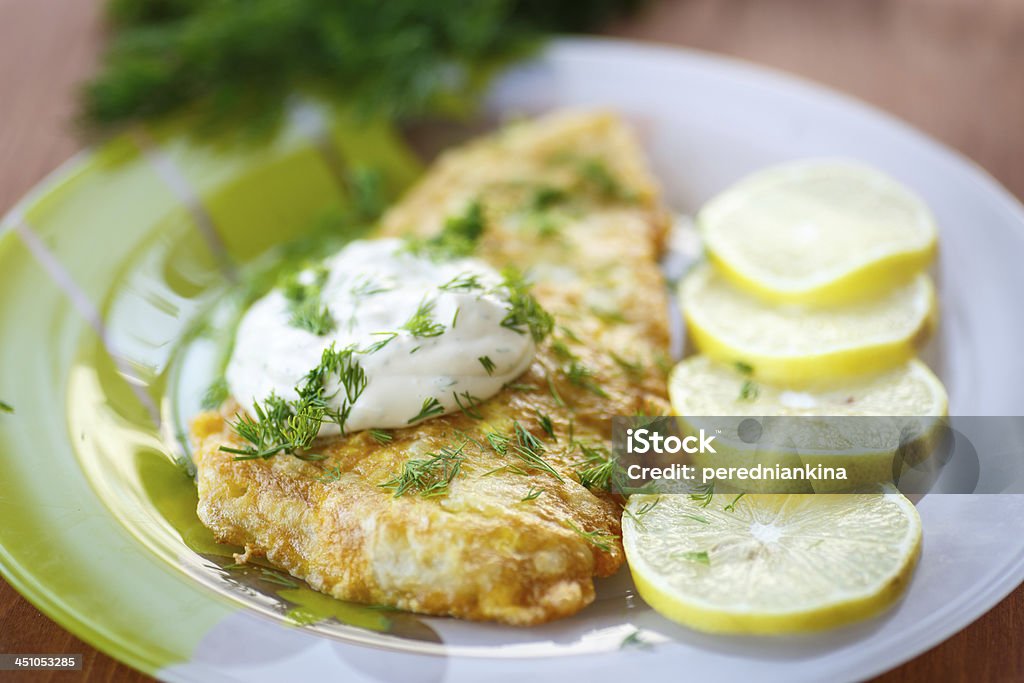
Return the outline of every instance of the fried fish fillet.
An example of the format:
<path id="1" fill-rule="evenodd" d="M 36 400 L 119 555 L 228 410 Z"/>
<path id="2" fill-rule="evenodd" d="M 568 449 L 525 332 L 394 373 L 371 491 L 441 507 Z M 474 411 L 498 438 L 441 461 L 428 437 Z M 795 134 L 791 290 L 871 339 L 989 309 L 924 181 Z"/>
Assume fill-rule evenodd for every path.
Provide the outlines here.
<path id="1" fill-rule="evenodd" d="M 388 605 L 415 612 L 530 626 L 575 613 L 594 600 L 593 578 L 613 575 L 625 560 L 619 535 L 621 504 L 592 481 L 610 447 L 611 416 L 665 410 L 664 358 L 668 348 L 668 299 L 657 263 L 667 224 L 653 181 L 630 132 L 615 116 L 606 113 L 566 112 L 515 125 L 443 156 L 417 186 L 381 220 L 380 235 L 432 235 L 472 200 L 482 204 L 486 228 L 475 254 L 498 268 L 511 264 L 530 272 L 535 297 L 555 316 L 556 331 L 539 346 L 535 362 L 517 381 L 477 407 L 480 415 L 448 414 L 393 432 L 393 442 L 381 444 L 365 431 L 316 444 L 326 460 L 310 463 L 283 454 L 266 460 L 237 461 L 218 447 L 243 445 L 227 423 L 237 408 L 233 403 L 195 418 L 192 427 L 201 519 L 221 541 L 239 545 L 326 593 L 345 600 Z M 463 460 L 445 495 L 429 497 L 382 487 L 408 462 L 445 449 L 458 450 Z M 531 461 L 516 445 L 516 438 L 535 438 L 543 443 L 543 462 Z M 509 440 L 505 450 L 493 448 L 495 435 Z"/>

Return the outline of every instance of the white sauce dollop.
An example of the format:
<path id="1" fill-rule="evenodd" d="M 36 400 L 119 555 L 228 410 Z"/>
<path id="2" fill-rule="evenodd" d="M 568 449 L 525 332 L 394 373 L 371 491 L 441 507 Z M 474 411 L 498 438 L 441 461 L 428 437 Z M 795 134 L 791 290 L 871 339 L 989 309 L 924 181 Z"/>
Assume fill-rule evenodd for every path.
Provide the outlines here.
<path id="1" fill-rule="evenodd" d="M 335 329 L 323 337 L 292 326 L 287 298 L 277 288 L 253 304 L 240 323 L 226 378 L 232 395 L 249 411 L 273 393 L 290 401 L 299 398 L 295 388 L 312 368 L 319 366 L 323 351 L 333 344 L 338 351 L 350 346 L 365 349 L 397 332 L 397 336 L 377 351 L 355 355 L 369 382 L 354 404 L 345 426 L 347 432 L 373 428 L 405 427 L 420 412 L 426 399 L 435 398 L 447 412 L 460 409 L 455 395 L 467 406 L 466 392 L 477 401 L 490 397 L 528 368 L 537 349 L 529 332 L 521 333 L 501 325 L 510 307 L 500 288 L 502 277 L 485 262 L 469 258 L 438 262 L 402 251 L 403 242 L 396 239 L 356 241 L 323 262 L 329 272 L 320 297 L 336 321 Z M 438 336 L 416 337 L 402 328 L 425 301 L 432 302 L 431 319 L 445 328 Z M 465 275 L 476 275 L 484 289 L 439 289 L 444 285 Z M 319 434 L 338 434 L 338 425 L 324 421 Z M 495 365 L 490 375 L 479 358 L 488 357 Z M 329 401 L 334 408 L 340 407 L 345 390 Z"/>

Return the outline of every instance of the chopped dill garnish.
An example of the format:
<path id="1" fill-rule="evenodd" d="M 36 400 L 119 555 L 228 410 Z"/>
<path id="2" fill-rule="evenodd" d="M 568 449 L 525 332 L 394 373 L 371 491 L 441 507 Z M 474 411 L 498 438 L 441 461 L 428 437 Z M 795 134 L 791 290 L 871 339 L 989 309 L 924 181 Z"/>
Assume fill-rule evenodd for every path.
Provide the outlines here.
<path id="1" fill-rule="evenodd" d="M 382 285 L 378 283 L 368 276 L 361 276 L 359 280 L 351 287 L 350 291 L 352 295 L 362 297 L 371 296 L 375 294 L 386 292 L 391 290 L 392 288 Z"/>
<path id="2" fill-rule="evenodd" d="M 585 531 L 569 520 L 564 520 L 564 523 L 579 536 L 598 549 L 608 553 L 612 552 L 613 545 L 619 538 L 618 536 L 601 530 Z"/>
<path id="3" fill-rule="evenodd" d="M 489 432 L 486 436 L 486 438 L 493 450 L 499 454 L 503 455 L 507 454 L 509 442 L 511 441 L 510 437 L 504 435 L 497 432 Z"/>
<path id="4" fill-rule="evenodd" d="M 413 459 L 406 462 L 401 473 L 378 486 L 394 490 L 394 497 L 399 497 L 410 491 L 418 492 L 421 497 L 435 497 L 447 494 L 450 484 L 460 472 L 463 459 L 462 452 L 467 442 L 463 442 L 459 447 L 454 449 L 447 447 L 442 448 L 436 453 L 429 453 L 427 458 Z"/>
<path id="5" fill-rule="evenodd" d="M 710 560 L 708 552 L 705 550 L 703 551 L 681 551 L 673 553 L 669 556 L 675 559 L 680 559 L 695 562 L 710 566 Z"/>
<path id="6" fill-rule="evenodd" d="M 516 420 L 513 424 L 516 444 L 512 444 L 511 452 L 522 460 L 526 464 L 527 468 L 542 471 L 550 474 L 560 481 L 564 481 L 563 477 L 541 456 L 545 450 L 543 443 Z"/>
<path id="7" fill-rule="evenodd" d="M 747 378 L 740 387 L 739 399 L 751 401 L 757 398 L 759 394 L 759 387 L 757 383 Z"/>
<path id="8" fill-rule="evenodd" d="M 380 444 L 385 444 L 393 441 L 393 435 L 389 431 L 378 429 L 370 429 L 369 433 L 372 438 Z"/>
<path id="9" fill-rule="evenodd" d="M 578 359 L 578 356 L 570 350 L 568 346 L 561 340 L 556 340 L 551 343 L 551 347 L 557 357 L 563 360 Z"/>
<path id="10" fill-rule="evenodd" d="M 559 325 L 558 327 L 560 332 L 568 339 L 577 343 L 582 343 L 582 341 L 578 335 L 565 325 Z"/>
<path id="11" fill-rule="evenodd" d="M 740 373 L 746 375 L 752 375 L 754 371 L 753 366 L 743 361 L 736 361 L 734 364 L 734 368 Z"/>
<path id="12" fill-rule="evenodd" d="M 544 493 L 544 489 L 540 488 L 536 488 L 531 486 L 527 493 L 521 500 L 521 502 L 525 502 L 535 500 Z"/>
<path id="13" fill-rule="evenodd" d="M 576 472 L 581 484 L 588 489 L 610 490 L 616 460 L 604 447 L 589 446 L 581 442 L 576 442 L 584 456 L 584 461 L 578 464 L 588 466 Z"/>
<path id="14" fill-rule="evenodd" d="M 474 252 L 477 244 L 485 229 L 485 222 L 482 205 L 479 201 L 471 201 L 463 213 L 447 218 L 441 232 L 433 237 L 425 239 L 410 238 L 407 243 L 407 250 L 414 254 L 427 256 L 435 260 L 443 260 L 469 256 Z"/>
<path id="15" fill-rule="evenodd" d="M 505 464 L 487 472 L 480 476 L 488 476 L 503 471 L 508 471 L 514 474 L 522 476 L 528 476 L 528 472 L 518 466 Z"/>
<path id="16" fill-rule="evenodd" d="M 523 334 L 529 332 L 535 342 L 540 342 L 553 330 L 554 322 L 552 315 L 544 310 L 530 292 L 529 283 L 518 270 L 510 267 L 502 271 L 503 281 L 501 286 L 505 291 L 509 305 L 509 309 L 501 325 L 518 333 Z"/>
<path id="17" fill-rule="evenodd" d="M 602 160 L 591 158 L 579 161 L 578 170 L 581 178 L 586 186 L 591 189 L 602 199 L 631 202 L 636 200 L 635 194 L 625 187 L 621 183 L 611 172 Z"/>
<path id="18" fill-rule="evenodd" d="M 292 305 L 289 324 L 294 327 L 305 330 L 317 336 L 325 336 L 335 328 L 335 321 L 329 310 L 316 299 L 311 298 Z"/>
<path id="19" fill-rule="evenodd" d="M 477 358 L 478 360 L 489 376 L 492 376 L 496 367 L 496 366 L 492 359 L 488 356 L 482 356 Z"/>
<path id="20" fill-rule="evenodd" d="M 660 502 L 661 498 L 659 497 L 653 501 L 642 504 L 636 511 L 635 516 L 639 518 L 644 516 L 654 509 Z"/>
<path id="21" fill-rule="evenodd" d="M 436 398 L 432 397 L 427 397 L 423 402 L 420 412 L 415 416 L 407 421 L 407 424 L 412 424 L 420 420 L 444 413 L 444 408 Z"/>
<path id="22" fill-rule="evenodd" d="M 714 492 L 714 484 L 703 484 L 695 487 L 695 492 L 689 494 L 689 498 L 700 503 L 699 507 L 705 508 L 709 505 L 713 498 Z"/>
<path id="23" fill-rule="evenodd" d="M 637 361 L 629 361 L 613 351 L 609 353 L 614 362 L 618 365 L 629 375 L 634 378 L 642 376 L 644 369 L 642 364 Z"/>
<path id="24" fill-rule="evenodd" d="M 0 412 L 8 413 L 9 414 L 13 414 L 15 411 L 12 405 L 2 401 L 0 401 Z"/>
<path id="25" fill-rule="evenodd" d="M 483 290 L 484 286 L 480 281 L 479 274 L 466 272 L 458 275 L 448 282 L 440 286 L 439 289 L 445 291 L 462 291 Z"/>
<path id="26" fill-rule="evenodd" d="M 460 307 L 456 307 L 453 316 L 452 321 L 450 327 L 451 329 L 455 329 L 457 324 L 458 317 L 460 312 Z"/>
<path id="27" fill-rule="evenodd" d="M 264 581 L 292 589 L 296 589 L 300 587 L 300 584 L 290 578 L 288 578 L 281 574 L 265 568 L 261 568 L 261 577 Z"/>
<path id="28" fill-rule="evenodd" d="M 608 394 L 591 379 L 593 375 L 591 370 L 577 360 L 573 360 L 563 371 L 569 381 L 575 385 L 587 390 L 602 398 L 608 398 Z"/>
<path id="29" fill-rule="evenodd" d="M 563 408 L 567 406 L 558 391 L 550 374 L 548 374 L 546 378 L 549 392 L 557 405 Z"/>
<path id="30" fill-rule="evenodd" d="M 533 211 L 542 211 L 564 202 L 570 197 L 565 190 L 552 186 L 544 185 L 536 188 L 531 195 L 528 204 L 529 209 Z"/>
<path id="31" fill-rule="evenodd" d="M 642 527 L 644 526 L 643 521 L 643 517 L 656 507 L 660 502 L 661 498 L 659 497 L 653 501 L 642 504 L 634 513 L 627 508 L 623 508 L 623 513 L 630 518 L 637 524 Z M 696 516 L 685 514 L 682 516 L 692 517 L 696 517 Z M 708 523 L 706 519 L 704 523 Z"/>
<path id="32" fill-rule="evenodd" d="M 643 639 L 642 632 L 638 629 L 634 629 L 634 631 L 624 637 L 620 644 L 620 649 L 632 647 L 643 649 L 648 649 L 652 647 L 653 644 Z"/>
<path id="33" fill-rule="evenodd" d="M 441 335 L 445 330 L 445 326 L 433 319 L 433 310 L 436 303 L 432 300 L 424 299 L 419 305 L 414 313 L 406 323 L 402 325 L 401 329 L 408 331 L 413 336 L 418 338 L 435 337 Z"/>
<path id="34" fill-rule="evenodd" d="M 457 405 L 462 412 L 469 417 L 475 419 L 483 419 L 483 415 L 476 409 L 482 401 L 467 391 L 460 394 L 453 391 L 454 399 Z"/>
<path id="35" fill-rule="evenodd" d="M 299 399 L 286 400 L 273 393 L 261 402 L 256 402 L 253 408 L 255 419 L 247 415 L 236 415 L 236 420 L 229 426 L 250 445 L 241 449 L 221 446 L 220 450 L 237 455 L 236 460 L 265 459 L 283 452 L 305 460 L 321 460 L 324 456 L 305 453 L 319 432 L 321 425 L 326 421 L 336 423 L 343 433 L 353 404 L 366 388 L 367 380 L 364 369 L 352 358 L 355 351 L 351 346 L 338 352 L 333 345 L 323 351 L 320 364 L 308 372 L 296 389 Z M 327 383 L 336 377 L 339 387 L 334 393 L 325 394 Z M 343 394 L 340 408 L 330 407 L 329 400 Z"/>
<path id="36" fill-rule="evenodd" d="M 366 348 L 360 350 L 361 353 L 375 353 L 384 347 L 398 336 L 398 332 L 375 332 L 371 335 L 383 337 Z"/>
<path id="37" fill-rule="evenodd" d="M 539 424 L 544 432 L 551 438 L 557 441 L 557 437 L 555 433 L 553 423 L 549 416 L 538 411 L 536 413 Z"/>
<path id="38" fill-rule="evenodd" d="M 735 512 L 735 507 L 738 502 L 745 496 L 745 493 L 740 493 L 727 505 L 723 509 L 724 511 L 729 512 Z"/>
<path id="39" fill-rule="evenodd" d="M 610 323 L 624 323 L 628 321 L 621 311 L 614 309 L 606 309 L 595 306 L 591 306 L 589 310 L 594 315 L 602 321 Z"/>
<path id="40" fill-rule="evenodd" d="M 340 466 L 336 466 L 324 470 L 324 474 L 316 480 L 322 483 L 331 483 L 340 480 L 341 476 L 341 470 Z"/>
<path id="41" fill-rule="evenodd" d="M 229 393 L 229 389 L 225 378 L 222 376 L 212 382 L 207 389 L 204 394 L 201 405 L 204 410 L 213 410 L 220 406 L 228 397 Z"/>
<path id="42" fill-rule="evenodd" d="M 290 315 L 289 324 L 294 327 L 305 330 L 318 336 L 324 336 L 335 328 L 335 321 L 329 310 L 321 301 L 322 290 L 328 276 L 328 270 L 322 263 L 314 268 L 291 273 L 286 276 L 280 286 L 282 292 L 287 302 Z"/>

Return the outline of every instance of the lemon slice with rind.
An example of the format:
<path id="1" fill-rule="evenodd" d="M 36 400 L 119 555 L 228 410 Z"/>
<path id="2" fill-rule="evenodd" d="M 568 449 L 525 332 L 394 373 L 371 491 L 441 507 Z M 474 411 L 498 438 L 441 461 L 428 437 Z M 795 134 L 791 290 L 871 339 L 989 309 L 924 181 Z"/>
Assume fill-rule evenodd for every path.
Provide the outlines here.
<path id="1" fill-rule="evenodd" d="M 704 356 L 692 356 L 679 363 L 669 376 L 669 395 L 683 433 L 717 433 L 716 454 L 693 454 L 691 463 L 697 466 L 751 468 L 757 465 L 791 467 L 818 466 L 844 469 L 845 478 L 804 481 L 733 479 L 728 483 L 739 490 L 767 492 L 836 491 L 870 483 L 905 481 L 921 487 L 938 474 L 939 462 L 924 463 L 941 446 L 949 400 L 944 386 L 928 367 L 916 359 L 882 373 L 797 389 L 751 380 L 744 367 L 724 366 Z"/>
<path id="2" fill-rule="evenodd" d="M 681 283 L 680 296 L 688 332 L 696 348 L 707 355 L 728 364 L 741 362 L 752 368 L 755 378 L 795 385 L 878 372 L 904 364 L 928 338 L 936 322 L 936 300 L 931 278 L 922 274 L 906 284 L 872 300 L 823 309 L 807 309 L 795 306 L 766 304 L 732 286 L 707 263 L 695 267 Z"/>
<path id="3" fill-rule="evenodd" d="M 877 615 L 894 603 L 907 587 L 920 552 L 922 523 L 913 504 L 898 492 L 797 495 L 749 494 L 741 497 L 719 494 L 704 498 L 685 495 L 635 495 L 629 499 L 623 519 L 623 541 L 630 569 L 640 595 L 661 615 L 702 632 L 738 634 L 780 634 L 822 630 Z"/>
<path id="4" fill-rule="evenodd" d="M 802 161 L 769 168 L 746 178 L 706 203 L 696 218 L 710 259 L 732 283 L 770 302 L 822 305 L 869 298 L 906 282 L 933 260 L 938 237 L 934 221 L 924 202 L 893 179 L 872 168 L 850 162 L 834 161 Z"/>

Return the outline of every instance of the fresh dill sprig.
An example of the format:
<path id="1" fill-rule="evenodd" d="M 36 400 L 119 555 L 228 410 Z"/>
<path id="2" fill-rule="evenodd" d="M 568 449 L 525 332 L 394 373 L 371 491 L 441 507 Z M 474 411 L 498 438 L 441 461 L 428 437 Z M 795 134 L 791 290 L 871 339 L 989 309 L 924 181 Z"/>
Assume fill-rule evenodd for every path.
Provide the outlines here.
<path id="1" fill-rule="evenodd" d="M 427 458 L 413 459 L 406 462 L 401 473 L 378 486 L 394 490 L 394 497 L 399 497 L 410 491 L 418 492 L 424 498 L 446 495 L 452 482 L 459 473 L 464 457 L 462 453 L 467 441 L 454 449 L 447 447 L 442 448 L 436 453 L 429 453 Z"/>
<path id="2" fill-rule="evenodd" d="M 3 401 L 0 401 L 0 412 L 11 414 L 15 412 L 13 406 Z"/>
<path id="3" fill-rule="evenodd" d="M 435 337 L 443 334 L 446 329 L 444 325 L 436 321 L 433 317 L 433 310 L 436 302 L 428 299 L 423 299 L 416 310 L 406 323 L 401 326 L 401 329 L 408 331 L 413 336 L 419 338 Z"/>
<path id="4" fill-rule="evenodd" d="M 389 431 L 378 429 L 370 429 L 369 433 L 372 438 L 380 444 L 386 444 L 392 441 L 394 437 Z"/>
<path id="5" fill-rule="evenodd" d="M 485 229 L 485 219 L 482 205 L 477 199 L 468 204 L 463 212 L 447 218 L 441 232 L 431 238 L 409 238 L 405 248 L 411 253 L 437 260 L 447 260 L 469 256 L 475 251 L 477 244 Z"/>
<path id="6" fill-rule="evenodd" d="M 670 557 L 703 564 L 709 566 L 710 564 L 710 559 L 708 551 L 704 550 L 702 551 L 681 551 L 670 554 Z"/>
<path id="7" fill-rule="evenodd" d="M 504 389 L 508 389 L 512 391 L 530 393 L 538 391 L 540 389 L 535 385 L 527 383 L 506 383 L 503 387 Z"/>
<path id="8" fill-rule="evenodd" d="M 584 456 L 584 461 L 579 464 L 588 466 L 576 472 L 582 486 L 590 489 L 610 490 L 616 460 L 605 448 L 597 446 L 589 446 L 581 442 L 576 442 Z"/>
<path id="9" fill-rule="evenodd" d="M 566 405 L 555 385 L 552 377 L 549 373 L 546 377 L 547 386 L 550 394 L 558 407 L 566 408 Z"/>
<path id="10" fill-rule="evenodd" d="M 562 360 L 578 360 L 578 356 L 561 340 L 557 340 L 551 341 L 551 347 L 556 356 Z"/>
<path id="11" fill-rule="evenodd" d="M 515 441 L 511 446 L 511 452 L 522 460 L 528 468 L 545 472 L 564 482 L 563 478 L 543 457 L 545 448 L 542 442 L 515 420 L 513 424 Z"/>
<path id="12" fill-rule="evenodd" d="M 525 502 L 535 500 L 544 493 L 544 489 L 540 488 L 536 488 L 531 486 L 527 493 L 521 500 L 521 502 Z"/>
<path id="13" fill-rule="evenodd" d="M 585 531 L 569 520 L 564 520 L 564 523 L 579 536 L 598 549 L 608 553 L 612 552 L 615 542 L 619 540 L 619 536 L 600 530 Z"/>
<path id="14" fill-rule="evenodd" d="M 601 198 L 605 200 L 631 202 L 636 201 L 636 194 L 628 189 L 615 177 L 602 160 L 594 158 L 580 160 L 577 169 L 584 186 L 591 190 Z"/>
<path id="15" fill-rule="evenodd" d="M 354 296 L 365 297 L 389 291 L 393 288 L 380 284 L 368 276 L 361 276 L 350 289 L 350 293 Z"/>
<path id="16" fill-rule="evenodd" d="M 496 367 L 496 366 L 492 359 L 488 356 L 482 356 L 477 358 L 478 360 L 489 376 L 492 376 Z"/>
<path id="17" fill-rule="evenodd" d="M 734 363 L 734 367 L 740 374 L 747 375 L 752 375 L 754 371 L 754 367 L 748 363 L 743 361 L 737 361 Z"/>
<path id="18" fill-rule="evenodd" d="M 728 504 L 722 509 L 727 512 L 735 512 L 735 507 L 738 502 L 745 496 L 745 493 L 740 493 Z"/>
<path id="19" fill-rule="evenodd" d="M 748 379 L 742 383 L 739 394 L 739 399 L 751 401 L 757 398 L 760 392 L 758 384 L 752 380 Z"/>
<path id="20" fill-rule="evenodd" d="M 621 311 L 614 309 L 603 308 L 596 306 L 591 306 L 589 310 L 594 316 L 603 321 L 609 323 L 624 323 L 628 321 L 625 316 Z"/>
<path id="21" fill-rule="evenodd" d="M 324 471 L 324 473 L 316 480 L 322 483 L 332 483 L 340 480 L 341 476 L 341 467 L 337 465 Z"/>
<path id="22" fill-rule="evenodd" d="M 322 290 L 328 276 L 328 270 L 322 263 L 314 268 L 288 273 L 281 284 L 280 288 L 287 302 L 290 315 L 289 324 L 294 327 L 305 330 L 318 336 L 324 336 L 335 328 L 335 321 L 329 310 L 321 301 Z"/>
<path id="23" fill-rule="evenodd" d="M 483 415 L 476 408 L 483 402 L 477 397 L 474 396 L 467 391 L 460 393 L 453 392 L 453 397 L 457 405 L 462 412 L 469 417 L 478 420 L 483 419 Z"/>
<path id="24" fill-rule="evenodd" d="M 631 633 L 624 637 L 620 644 L 620 649 L 625 649 L 631 647 L 646 649 L 653 647 L 653 644 L 643 639 L 642 632 L 638 629 L 634 629 Z"/>
<path id="25" fill-rule="evenodd" d="M 589 391 L 602 398 L 608 398 L 607 392 L 593 381 L 593 372 L 586 366 L 577 360 L 573 360 L 562 370 L 569 381 L 573 384 Z"/>
<path id="26" fill-rule="evenodd" d="M 713 499 L 714 491 L 714 484 L 704 484 L 695 487 L 695 492 L 688 495 L 690 499 L 699 503 L 699 507 L 706 508 Z"/>
<path id="27" fill-rule="evenodd" d="M 659 497 L 654 500 L 643 504 L 634 512 L 629 510 L 628 507 L 623 508 L 623 513 L 627 516 L 631 518 L 634 522 L 640 526 L 644 526 L 643 521 L 643 517 L 653 510 L 660 502 L 661 498 Z"/>
<path id="28" fill-rule="evenodd" d="M 638 361 L 631 361 L 626 359 L 613 351 L 610 354 L 612 360 L 630 376 L 635 379 L 642 376 L 644 372 L 644 366 Z"/>
<path id="29" fill-rule="evenodd" d="M 556 436 L 553 423 L 549 415 L 541 413 L 540 411 L 536 411 L 538 423 L 546 434 L 557 442 L 557 436 Z"/>
<path id="30" fill-rule="evenodd" d="M 415 416 L 408 420 L 406 424 L 412 424 L 426 418 L 444 413 L 444 408 L 435 397 L 427 397 L 423 402 L 420 412 Z"/>
<path id="31" fill-rule="evenodd" d="M 370 353 L 375 353 L 386 346 L 398 336 L 398 332 L 375 332 L 371 335 L 377 336 L 381 336 L 382 338 L 363 349 L 360 352 L 365 354 Z"/>
<path id="32" fill-rule="evenodd" d="M 564 202 L 569 198 L 569 194 L 563 189 L 548 185 L 543 185 L 535 188 L 530 197 L 528 203 L 528 208 L 532 211 L 542 211 L 553 207 Z"/>
<path id="33" fill-rule="evenodd" d="M 486 438 L 492 449 L 497 453 L 501 455 L 507 454 L 509 444 L 511 440 L 508 436 L 493 431 L 486 434 Z"/>
<path id="34" fill-rule="evenodd" d="M 261 568 L 261 577 L 264 581 L 292 589 L 296 589 L 300 587 L 300 584 L 290 578 L 287 578 L 281 574 L 265 568 Z"/>
<path id="35" fill-rule="evenodd" d="M 308 372 L 296 389 L 298 399 L 290 401 L 282 398 L 273 393 L 265 399 L 254 404 L 255 419 L 247 415 L 236 415 L 236 421 L 229 424 L 238 435 L 251 445 L 244 448 L 220 447 L 221 451 L 236 454 L 236 460 L 265 459 L 282 452 L 306 460 L 318 460 L 324 457 L 305 452 L 316 437 L 323 423 L 327 421 L 337 424 L 343 434 L 352 406 L 366 388 L 368 381 L 364 370 L 354 358 L 355 350 L 350 346 L 338 352 L 333 345 L 322 352 L 320 364 Z M 332 379 L 337 379 L 339 388 L 328 395 L 325 388 Z M 340 408 L 331 407 L 330 400 L 343 395 Z"/>
<path id="36" fill-rule="evenodd" d="M 464 291 L 483 290 L 484 286 L 480 281 L 480 274 L 472 273 L 467 272 L 459 274 L 438 288 L 443 291 Z"/>
<path id="37" fill-rule="evenodd" d="M 528 55 L 547 34 L 590 31 L 640 5 L 636 0 L 602 0 L 508 3 L 484 3 L 453 12 L 451 6 L 414 0 L 397 0 L 384 5 L 368 0 L 341 2 L 330 0 L 247 0 L 241 12 L 235 4 L 192 0 L 112 0 L 108 5 L 111 40 L 101 71 L 83 92 L 83 119 L 104 132 L 143 120 L 160 120 L 179 111 L 190 113 L 190 128 L 207 133 L 227 131 L 250 136 L 269 134 L 285 120 L 289 104 L 298 96 L 316 94 L 367 123 L 469 113 L 490 76 L 512 61 Z"/>
<path id="38" fill-rule="evenodd" d="M 509 267 L 502 271 L 503 280 L 500 289 L 507 298 L 509 306 L 508 312 L 501 322 L 502 326 L 521 334 L 529 333 L 535 342 L 539 343 L 552 331 L 554 324 L 554 319 L 538 302 L 530 292 L 530 285 L 523 275 L 516 269 Z"/>

